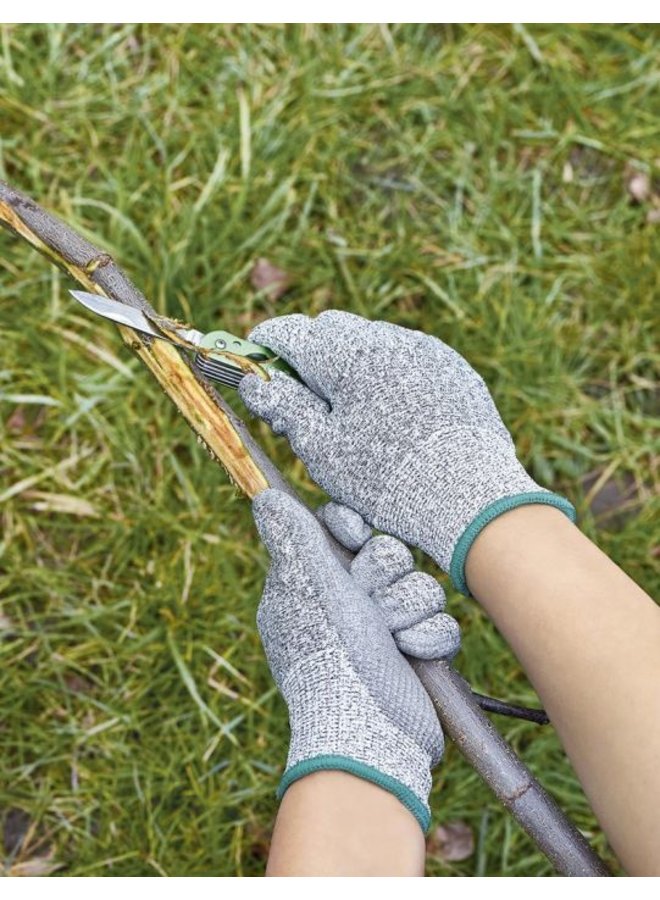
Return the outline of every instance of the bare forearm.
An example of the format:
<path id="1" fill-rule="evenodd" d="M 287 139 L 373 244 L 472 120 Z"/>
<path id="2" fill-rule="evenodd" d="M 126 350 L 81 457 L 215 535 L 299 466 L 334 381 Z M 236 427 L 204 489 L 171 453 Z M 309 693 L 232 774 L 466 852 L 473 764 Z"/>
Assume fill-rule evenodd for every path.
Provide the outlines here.
<path id="1" fill-rule="evenodd" d="M 631 874 L 660 875 L 660 766 L 660 608 L 558 511 L 531 505 L 503 515 L 482 532 L 468 555 L 466 570 L 469 588 L 493 619 L 520 660 L 545 705 L 593 807 L 619 858 Z"/>
<path id="2" fill-rule="evenodd" d="M 310 775 L 293 784 L 285 794 L 277 817 L 266 874 L 270 876 L 423 876 L 425 844 L 420 826 L 412 815 L 394 796 L 373 784 L 343 772 L 325 771 Z"/>

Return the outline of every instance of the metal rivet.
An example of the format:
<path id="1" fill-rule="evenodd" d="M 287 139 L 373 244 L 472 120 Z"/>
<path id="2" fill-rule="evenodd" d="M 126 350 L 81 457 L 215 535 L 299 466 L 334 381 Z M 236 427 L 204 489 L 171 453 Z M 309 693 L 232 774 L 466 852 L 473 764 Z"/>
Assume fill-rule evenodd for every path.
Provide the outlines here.
<path id="1" fill-rule="evenodd" d="M 219 349 L 223 349 L 226 348 L 226 341 L 220 338 L 215 340 L 215 347 Z"/>

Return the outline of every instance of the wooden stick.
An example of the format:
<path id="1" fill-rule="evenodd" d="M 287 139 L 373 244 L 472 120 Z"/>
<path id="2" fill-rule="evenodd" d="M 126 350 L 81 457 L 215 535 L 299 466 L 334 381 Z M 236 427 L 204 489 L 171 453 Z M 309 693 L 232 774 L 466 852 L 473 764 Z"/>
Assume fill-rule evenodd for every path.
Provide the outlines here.
<path id="1" fill-rule="evenodd" d="M 411 660 L 435 707 L 443 727 L 469 761 L 561 874 L 600 876 L 609 874 L 593 851 L 486 718 L 463 679 L 446 663 Z M 125 326 L 118 326 L 123 339 L 139 356 L 216 461 L 222 464 L 234 484 L 250 499 L 269 486 L 296 494 L 250 435 L 244 423 L 209 385 L 194 372 L 186 356 L 169 343 L 145 336 Z M 0 224 L 41 252 L 88 291 L 102 294 L 159 318 L 143 295 L 108 256 L 24 195 L 0 180 Z M 351 556 L 333 541 L 337 554 L 345 565 Z"/>

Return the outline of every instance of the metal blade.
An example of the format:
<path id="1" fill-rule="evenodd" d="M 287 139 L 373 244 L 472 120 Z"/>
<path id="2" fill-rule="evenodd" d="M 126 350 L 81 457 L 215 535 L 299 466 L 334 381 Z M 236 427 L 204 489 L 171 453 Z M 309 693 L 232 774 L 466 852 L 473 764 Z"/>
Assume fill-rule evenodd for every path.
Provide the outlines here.
<path id="1" fill-rule="evenodd" d="M 95 313 L 113 321 L 130 327 L 163 340 L 169 340 L 167 336 L 158 331 L 141 311 L 100 295 L 70 289 L 70 294 L 85 307 Z M 196 345 L 201 341 L 203 334 L 195 329 L 173 328 L 183 340 Z"/>

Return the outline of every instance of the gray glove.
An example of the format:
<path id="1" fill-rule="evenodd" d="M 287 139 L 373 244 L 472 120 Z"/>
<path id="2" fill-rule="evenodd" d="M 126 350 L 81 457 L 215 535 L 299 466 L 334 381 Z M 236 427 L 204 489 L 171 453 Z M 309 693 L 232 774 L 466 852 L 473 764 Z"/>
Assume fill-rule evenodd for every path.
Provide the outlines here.
<path id="1" fill-rule="evenodd" d="M 456 621 L 444 613 L 444 593 L 432 577 L 413 570 L 413 557 L 405 546 L 389 536 L 376 537 L 366 543 L 353 562 L 350 575 L 337 561 L 315 517 L 292 498 L 276 490 L 266 490 L 253 501 L 254 518 L 272 562 L 256 618 L 271 671 L 289 709 L 291 740 L 287 766 L 277 794 L 281 797 L 289 785 L 303 776 L 321 770 L 343 770 L 390 790 L 412 813 L 425 831 L 429 822 L 430 767 L 440 761 L 443 750 L 443 735 L 429 697 L 395 643 L 392 632 L 406 652 L 426 657 L 453 656 L 461 641 Z M 336 522 L 343 517 L 336 507 L 323 516 Z"/>
<path id="2" fill-rule="evenodd" d="M 449 574 L 458 590 L 468 593 L 464 572 L 466 556 L 479 532 L 498 515 L 523 504 L 540 503 L 558 507 L 574 520 L 576 511 L 567 500 L 540 487 L 527 474 L 517 459 L 513 443 L 483 380 L 458 353 L 434 337 L 382 322 L 371 322 L 346 312 L 327 311 L 315 319 L 293 314 L 261 323 L 249 338 L 272 349 L 296 370 L 305 384 L 278 372 L 268 383 L 251 374 L 243 379 L 238 390 L 250 411 L 264 418 L 277 433 L 284 433 L 312 476 L 333 498 L 353 508 L 375 526 L 425 550 Z"/>

